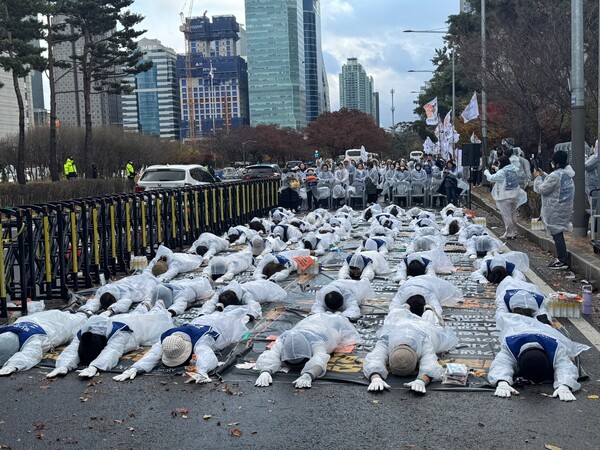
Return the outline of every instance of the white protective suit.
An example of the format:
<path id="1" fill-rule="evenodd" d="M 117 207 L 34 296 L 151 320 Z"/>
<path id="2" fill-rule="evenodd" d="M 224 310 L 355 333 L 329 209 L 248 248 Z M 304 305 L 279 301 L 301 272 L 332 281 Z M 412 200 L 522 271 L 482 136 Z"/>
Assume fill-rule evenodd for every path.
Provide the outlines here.
<path id="1" fill-rule="evenodd" d="M 395 282 L 404 282 L 407 278 L 407 269 L 409 264 L 414 260 L 421 262 L 425 267 L 426 275 L 445 274 L 451 273 L 456 270 L 448 256 L 444 251 L 443 247 L 438 247 L 434 249 L 426 251 L 409 253 L 403 260 L 399 262 L 396 273 L 392 279 Z"/>
<path id="2" fill-rule="evenodd" d="M 244 226 L 238 225 L 239 226 L 230 227 L 225 237 L 233 235 L 238 235 L 238 239 L 230 243 L 231 246 L 244 244 L 250 240 L 254 236 L 258 234 L 256 231 Z"/>
<path id="3" fill-rule="evenodd" d="M 378 236 L 376 237 L 370 237 L 362 241 L 360 248 L 361 250 L 370 251 L 376 251 L 384 255 L 388 254 L 389 250 L 394 248 L 394 238 L 386 236 Z"/>
<path id="4" fill-rule="evenodd" d="M 429 235 L 425 236 L 421 236 L 414 239 L 411 239 L 409 243 L 406 248 L 406 253 L 409 254 L 416 252 L 421 252 L 435 250 L 440 249 L 443 253 L 446 242 L 446 237 L 439 235 Z"/>
<path id="5" fill-rule="evenodd" d="M 456 206 L 451 203 L 450 203 L 441 209 L 440 213 L 442 220 L 444 220 L 448 217 L 454 216 L 453 215 L 455 211 L 460 211 L 463 209 Z"/>
<path id="6" fill-rule="evenodd" d="M 230 282 L 227 286 L 220 288 L 202 307 L 200 314 L 210 314 L 214 312 L 218 303 L 219 295 L 223 292 L 229 290 L 233 291 L 242 304 L 241 306 L 231 305 L 225 308 L 225 310 L 232 308 L 241 308 L 245 310 L 247 315 L 255 319 L 260 318 L 262 314 L 261 304 L 269 302 L 281 302 L 285 300 L 287 296 L 287 292 L 277 284 L 273 282 L 265 280 L 256 280 L 244 283 L 239 283 L 235 281 Z"/>
<path id="7" fill-rule="evenodd" d="M 482 225 L 474 224 L 470 224 L 461 229 L 458 236 L 458 243 L 464 245 L 466 244 L 467 240 L 474 236 L 480 236 L 486 233 L 485 229 Z"/>
<path id="8" fill-rule="evenodd" d="M 593 151 L 595 152 L 585 159 L 585 191 L 591 207 L 596 206 L 591 202 L 591 197 L 597 198 L 600 197 L 600 191 L 597 191 L 590 195 L 591 190 L 600 188 L 600 163 L 598 157 L 598 146 L 597 142 Z M 591 212 L 595 215 L 595 210 Z"/>
<path id="9" fill-rule="evenodd" d="M 492 362 L 488 374 L 488 380 L 490 384 L 495 386 L 500 381 L 506 381 L 509 385 L 513 385 L 514 377 L 518 372 L 518 364 L 517 359 L 520 353 L 527 348 L 534 347 L 545 349 L 549 356 L 554 368 L 554 389 L 564 384 L 575 391 L 581 387 L 578 381 L 579 373 L 577 368 L 570 358 L 574 358 L 584 351 L 590 348 L 586 345 L 574 342 L 558 331 L 551 327 L 540 322 L 533 318 L 515 314 L 504 314 L 501 319 L 501 328 L 500 341 L 501 349 Z"/>
<path id="10" fill-rule="evenodd" d="M 274 224 L 273 222 L 268 219 L 257 217 L 253 217 L 250 222 L 250 224 L 256 222 L 262 225 L 262 226 L 265 230 L 265 234 L 266 233 L 271 229 Z M 260 231 L 257 233 L 262 234 L 264 232 Z"/>
<path id="11" fill-rule="evenodd" d="M 253 267 L 253 257 L 251 252 L 247 251 L 243 251 L 231 254 L 225 257 L 216 257 L 212 259 L 207 267 L 203 271 L 203 275 L 212 278 L 213 275 L 222 275 L 214 281 L 221 283 L 231 281 L 235 275 L 239 274 Z"/>
<path id="12" fill-rule="evenodd" d="M 426 376 L 432 380 L 440 380 L 444 371 L 437 358 L 436 354 L 446 352 L 455 347 L 459 343 L 452 328 L 439 325 L 437 318 L 432 311 L 426 311 L 422 317 L 413 314 L 405 308 L 392 310 L 386 317 L 383 326 L 378 332 L 379 339 L 373 350 L 364 358 L 363 371 L 366 378 L 371 379 L 371 375 L 378 374 L 384 379 L 389 375 L 388 362 L 390 351 L 399 345 L 407 345 L 414 350 L 418 358 L 418 377 Z"/>
<path id="13" fill-rule="evenodd" d="M 519 176 L 517 168 L 514 164 L 510 164 L 491 174 L 487 169 L 483 172 L 488 181 L 494 183 L 492 190 L 492 195 L 501 214 L 505 225 L 506 233 L 506 237 L 514 237 L 517 233 L 516 211 L 519 206 L 527 202 L 527 194 L 519 185 Z"/>
<path id="14" fill-rule="evenodd" d="M 524 156 L 523 150 L 519 147 L 512 147 L 513 155 L 509 159 L 512 165 L 516 167 L 520 186 L 524 188 L 530 184 L 531 180 L 531 168 L 530 163 Z"/>
<path id="15" fill-rule="evenodd" d="M 475 271 L 471 274 L 470 278 L 475 281 L 481 284 L 485 284 L 489 283 L 487 276 L 496 266 L 505 267 L 508 276 L 512 276 L 516 280 L 526 281 L 526 278 L 522 271 L 529 269 L 529 259 L 526 253 L 516 251 L 512 251 L 507 253 L 485 257 L 481 260 L 476 260 L 474 263 Z"/>
<path id="16" fill-rule="evenodd" d="M 399 206 L 395 204 L 391 203 L 393 204 L 390 204 L 383 209 L 383 212 L 386 213 L 391 214 L 391 212 L 394 208 L 398 211 L 397 216 L 398 217 L 399 217 L 405 214 L 405 210 Z"/>
<path id="17" fill-rule="evenodd" d="M 162 245 L 160 245 L 154 258 L 148 264 L 143 273 L 152 276 L 152 269 L 159 259 L 165 257 L 168 267 L 167 271 L 157 277 L 159 282 L 167 282 L 169 281 L 179 274 L 193 271 L 197 269 L 202 265 L 203 257 L 199 255 L 188 253 L 177 253 Z"/>
<path id="18" fill-rule="evenodd" d="M 332 353 L 336 347 L 360 343 L 360 334 L 348 319 L 340 314 L 318 313 L 309 316 L 297 323 L 293 328 L 282 333 L 277 339 L 271 349 L 264 352 L 259 356 L 256 362 L 256 368 L 261 372 L 275 373 L 285 361 L 308 358 L 308 360 L 301 370 L 301 374 L 309 374 L 312 380 L 324 376 L 326 372 L 328 362 Z"/>
<path id="19" fill-rule="evenodd" d="M 446 236 L 450 234 L 450 230 L 449 229 L 452 222 L 456 221 L 459 228 L 457 235 L 460 235 L 460 231 L 468 226 L 470 222 L 466 218 L 462 217 L 448 216 L 444 221 L 444 225 L 440 231 L 441 234 Z"/>
<path id="20" fill-rule="evenodd" d="M 105 285 L 98 288 L 93 298 L 87 301 L 79 310 L 94 313 L 101 309 L 100 298 L 105 292 L 112 294 L 117 301 L 108 308 L 115 314 L 119 314 L 128 312 L 132 304 L 141 302 L 150 298 L 153 290 L 159 283 L 158 279 L 151 274 L 144 273 L 137 275 L 133 275 L 126 277 Z"/>
<path id="21" fill-rule="evenodd" d="M 340 311 L 343 316 L 347 317 L 351 320 L 358 319 L 361 315 L 360 306 L 366 300 L 374 298 L 375 294 L 368 279 L 361 279 L 360 281 L 352 280 L 337 280 L 333 281 L 317 291 L 315 301 L 311 309 L 311 313 L 319 313 L 328 311 L 325 304 L 325 295 L 331 292 L 336 291 L 340 293 L 343 297 L 343 305 Z"/>
<path id="22" fill-rule="evenodd" d="M 158 303 L 149 312 L 144 305 L 140 305 L 131 313 L 111 317 L 99 316 L 92 316 L 84 324 L 68 346 L 61 352 L 56 361 L 56 368 L 65 367 L 70 371 L 74 369 L 79 365 L 80 359 L 78 353 L 80 342 L 80 337 L 83 333 L 88 332 L 106 336 L 108 340 L 106 345 L 97 358 L 88 365 L 104 372 L 110 370 L 116 366 L 123 355 L 137 349 L 141 346 L 149 346 L 155 344 L 163 333 L 173 327 L 172 317 L 162 304 Z"/>
<path id="23" fill-rule="evenodd" d="M 427 218 L 417 218 L 419 217 L 412 219 L 408 226 L 408 229 L 412 231 L 419 229 L 417 228 L 427 227 L 437 229 L 439 229 L 439 227 L 435 220 L 425 217 Z"/>
<path id="24" fill-rule="evenodd" d="M 348 256 L 344 262 L 338 274 L 338 279 L 350 279 L 350 266 L 362 268 L 360 279 L 366 278 L 371 281 L 377 274 L 379 276 L 390 273 L 390 269 L 385 256 L 376 251 L 362 251 Z"/>
<path id="25" fill-rule="evenodd" d="M 411 238 L 412 240 L 425 236 L 442 236 L 439 231 L 437 227 L 430 227 L 426 226 L 428 227 L 423 227 L 415 229 L 415 231 L 411 234 Z"/>
<path id="26" fill-rule="evenodd" d="M 17 319 L 13 324 L 0 327 L 0 348 L 5 349 L 4 340 L 10 340 L 17 336 L 18 340 L 14 340 L 16 344 L 13 352 L 7 352 L 0 349 L 0 362 L 5 369 L 10 368 L 20 371 L 29 370 L 41 361 L 43 354 L 70 341 L 88 317 L 83 313 L 72 314 L 56 310 L 50 310 L 31 314 Z"/>
<path id="27" fill-rule="evenodd" d="M 257 259 L 259 259 L 265 255 L 269 254 L 273 252 L 279 252 L 283 251 L 287 248 L 287 244 L 278 237 L 264 237 L 257 235 L 250 240 L 248 244 L 248 250 L 254 254 Z"/>
<path id="28" fill-rule="evenodd" d="M 409 279 L 400 286 L 389 306 L 390 310 L 398 308 L 403 308 L 409 298 L 415 295 L 420 295 L 424 297 L 427 305 L 431 305 L 440 317 L 442 314 L 442 306 L 452 307 L 464 300 L 462 292 L 458 287 L 451 283 L 434 275 L 424 275 Z"/>
<path id="29" fill-rule="evenodd" d="M 213 256 L 221 252 L 228 250 L 229 246 L 229 242 L 227 240 L 208 232 L 205 232 L 200 235 L 197 240 L 193 243 L 188 251 L 188 253 L 196 254 L 196 248 L 199 246 L 204 246 L 208 248 L 207 252 L 203 256 L 204 262 L 208 262 Z"/>
<path id="30" fill-rule="evenodd" d="M 295 243 L 299 241 L 302 237 L 302 232 L 297 228 L 292 225 L 279 224 L 272 228 L 272 232 L 271 233 L 273 237 L 279 237 L 283 241 L 287 243 Z"/>
<path id="31" fill-rule="evenodd" d="M 199 276 L 194 278 L 187 278 L 176 280 L 157 286 L 152 296 L 154 301 L 161 299 L 167 304 L 168 310 L 174 315 L 180 315 L 184 313 L 187 308 L 199 300 L 205 300 L 211 298 L 215 292 L 210 280 L 207 277 Z"/>
<path id="32" fill-rule="evenodd" d="M 377 215 L 378 214 L 382 213 L 382 206 L 377 203 L 374 204 L 364 209 L 361 215 L 361 220 L 364 221 L 371 221 L 373 217 Z M 370 216 L 369 218 L 365 218 L 367 214 L 367 211 L 370 211 Z"/>
<path id="33" fill-rule="evenodd" d="M 193 353 L 196 357 L 196 372 L 206 374 L 217 367 L 219 361 L 214 351 L 220 351 L 232 344 L 238 342 L 248 331 L 245 325 L 247 318 L 244 310 L 238 308 L 220 312 L 215 312 L 211 314 L 198 317 L 187 324 L 169 330 L 162 334 L 160 338 L 143 357 L 131 367 L 137 371 L 142 372 L 149 372 L 158 365 L 162 357 L 162 342 L 164 338 L 174 333 L 183 333 L 191 337 Z"/>
<path id="34" fill-rule="evenodd" d="M 477 252 L 486 252 L 487 255 L 493 255 L 500 251 L 504 244 L 499 240 L 490 236 L 486 235 L 479 236 L 475 235 L 468 239 L 464 245 L 466 249 L 465 255 L 471 258 L 477 258 Z"/>
<path id="35" fill-rule="evenodd" d="M 320 256 L 324 255 L 329 248 L 336 245 L 340 242 L 340 238 L 337 234 L 333 233 L 318 234 L 313 232 L 309 232 L 298 244 L 297 249 L 305 249 L 305 242 L 309 242 L 316 256 Z"/>
<path id="36" fill-rule="evenodd" d="M 262 271 L 266 265 L 271 262 L 280 263 L 284 265 L 284 269 L 272 275 L 269 279 L 270 281 L 279 282 L 284 280 L 294 271 L 298 271 L 298 266 L 294 258 L 302 256 L 310 256 L 310 250 L 306 249 L 299 249 L 297 250 L 291 250 L 278 253 L 265 255 L 254 271 L 253 278 L 258 280 L 266 278 Z"/>
<path id="37" fill-rule="evenodd" d="M 546 316 L 551 319 L 545 307 L 545 297 L 541 290 L 537 285 L 510 277 L 507 277 L 497 286 L 495 302 L 496 308 L 495 316 L 498 328 L 501 322 L 498 322 L 500 317 L 508 313 L 512 313 L 514 308 L 520 308 L 534 310 L 533 317 Z"/>
<path id="38" fill-rule="evenodd" d="M 534 191 L 542 195 L 542 200 L 541 217 L 550 236 L 572 229 L 571 220 L 575 188 L 573 180 L 575 173 L 569 164 L 563 169 L 556 169 L 551 174 L 539 176 L 534 180 Z"/>

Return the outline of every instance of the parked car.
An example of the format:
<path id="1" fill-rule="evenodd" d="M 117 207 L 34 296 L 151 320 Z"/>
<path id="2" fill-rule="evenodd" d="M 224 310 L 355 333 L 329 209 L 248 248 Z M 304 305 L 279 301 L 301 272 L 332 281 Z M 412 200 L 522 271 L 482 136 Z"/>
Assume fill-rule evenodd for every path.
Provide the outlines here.
<path id="1" fill-rule="evenodd" d="M 224 180 L 229 180 L 242 178 L 239 170 L 233 167 L 225 167 L 220 171 L 221 173 L 221 179 Z"/>
<path id="2" fill-rule="evenodd" d="M 286 163 L 286 167 L 289 169 L 293 169 L 293 168 L 298 166 L 304 162 L 297 160 L 299 161 L 289 161 Z"/>
<path id="3" fill-rule="evenodd" d="M 246 167 L 243 178 L 244 180 L 248 180 L 264 178 L 279 178 L 283 175 L 281 169 L 277 164 L 257 164 Z"/>
<path id="4" fill-rule="evenodd" d="M 209 171 L 201 165 L 193 164 L 187 165 L 157 165 L 149 166 L 142 174 L 135 188 L 135 192 L 143 192 L 147 190 L 159 189 L 211 184 L 217 181 Z"/>

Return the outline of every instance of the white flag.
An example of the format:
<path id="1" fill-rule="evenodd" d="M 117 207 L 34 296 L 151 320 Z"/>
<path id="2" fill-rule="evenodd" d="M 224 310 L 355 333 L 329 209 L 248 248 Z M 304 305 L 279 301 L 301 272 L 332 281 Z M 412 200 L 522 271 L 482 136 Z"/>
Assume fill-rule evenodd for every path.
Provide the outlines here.
<path id="1" fill-rule="evenodd" d="M 429 155 L 430 154 L 434 154 L 434 144 L 430 138 L 431 137 L 427 137 L 423 145 L 424 153 Z"/>
<path id="2" fill-rule="evenodd" d="M 368 160 L 368 155 L 364 146 L 361 146 L 361 150 L 360 148 L 361 154 L 361 159 L 363 163 L 366 163 Z"/>
<path id="3" fill-rule="evenodd" d="M 438 125 L 438 108 L 437 97 L 431 101 L 427 103 L 423 106 L 426 114 L 426 125 Z"/>
<path id="4" fill-rule="evenodd" d="M 447 129 L 451 127 L 451 114 L 452 110 L 450 110 L 446 115 L 443 123 L 445 128 Z"/>
<path id="5" fill-rule="evenodd" d="M 473 132 L 470 138 L 470 142 L 473 143 L 481 143 L 481 140 L 476 136 L 474 132 Z"/>
<path id="6" fill-rule="evenodd" d="M 479 112 L 477 99 L 477 95 L 478 94 L 474 93 L 469 103 L 461 115 L 465 123 L 470 121 L 479 117 Z"/>

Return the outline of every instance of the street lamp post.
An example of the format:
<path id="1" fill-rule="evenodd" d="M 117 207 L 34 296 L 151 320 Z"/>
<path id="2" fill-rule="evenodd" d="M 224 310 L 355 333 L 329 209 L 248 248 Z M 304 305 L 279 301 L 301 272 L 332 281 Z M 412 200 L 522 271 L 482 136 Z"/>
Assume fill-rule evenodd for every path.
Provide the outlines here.
<path id="1" fill-rule="evenodd" d="M 249 140 L 242 142 L 242 149 L 243 161 L 244 167 L 246 164 L 246 158 L 245 145 L 249 143 L 255 143 L 258 141 L 254 140 Z"/>
<path id="2" fill-rule="evenodd" d="M 394 95 L 395 91 L 393 88 L 390 90 L 391 98 L 391 111 L 392 125 L 392 129 L 395 125 L 394 114 L 395 113 L 394 100 Z"/>

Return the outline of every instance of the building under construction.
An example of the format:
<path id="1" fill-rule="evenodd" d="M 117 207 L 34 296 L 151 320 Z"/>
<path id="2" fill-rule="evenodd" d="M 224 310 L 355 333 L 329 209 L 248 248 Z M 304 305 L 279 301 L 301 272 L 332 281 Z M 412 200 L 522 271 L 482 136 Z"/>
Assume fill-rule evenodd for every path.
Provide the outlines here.
<path id="1" fill-rule="evenodd" d="M 180 135 L 182 139 L 194 139 L 221 129 L 227 130 L 249 124 L 247 63 L 239 54 L 240 27 L 233 15 L 211 17 L 212 21 L 205 15 L 201 17 L 185 17 L 181 27 L 186 39 L 186 54 L 177 56 L 177 73 L 181 103 Z"/>

